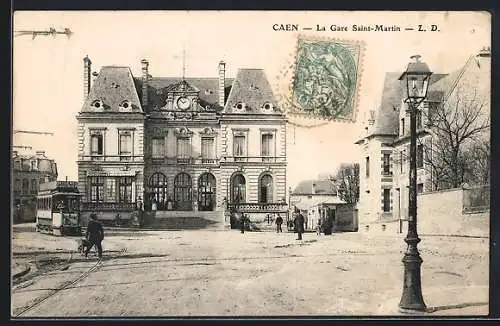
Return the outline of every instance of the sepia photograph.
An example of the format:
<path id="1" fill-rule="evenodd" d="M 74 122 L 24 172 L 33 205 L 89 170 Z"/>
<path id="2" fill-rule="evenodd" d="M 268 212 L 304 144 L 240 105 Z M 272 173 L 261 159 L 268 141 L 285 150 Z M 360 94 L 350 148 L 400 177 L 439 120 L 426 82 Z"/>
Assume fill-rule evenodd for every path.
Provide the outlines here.
<path id="1" fill-rule="evenodd" d="M 12 17 L 11 255 L 11 319 L 130 317 L 307 317 L 378 316 L 399 317 L 488 316 L 490 311 L 491 13 L 481 11 L 14 11 Z"/>

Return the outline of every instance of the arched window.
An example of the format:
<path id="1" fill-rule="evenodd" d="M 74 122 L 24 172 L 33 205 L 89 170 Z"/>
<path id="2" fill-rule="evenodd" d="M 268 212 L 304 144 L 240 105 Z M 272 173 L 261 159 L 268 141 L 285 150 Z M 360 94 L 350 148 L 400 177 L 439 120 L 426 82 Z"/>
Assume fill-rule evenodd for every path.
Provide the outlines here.
<path id="1" fill-rule="evenodd" d="M 273 180 L 272 176 L 268 174 L 263 174 L 265 175 L 262 175 L 259 181 L 259 203 L 272 203 L 273 201 Z"/>
<path id="2" fill-rule="evenodd" d="M 198 182 L 198 197 L 199 205 L 198 207 L 200 211 L 212 211 L 215 209 L 216 195 L 216 180 L 213 174 L 207 172 L 200 175 Z"/>
<path id="3" fill-rule="evenodd" d="M 191 177 L 187 173 L 181 172 L 175 177 L 174 182 L 174 200 L 176 207 L 176 209 L 181 210 L 187 211 L 192 210 L 192 182 Z"/>
<path id="4" fill-rule="evenodd" d="M 246 201 L 246 182 L 245 177 L 241 174 L 238 173 L 233 176 L 231 182 L 231 202 L 236 204 L 241 203 L 245 203 Z"/>
<path id="5" fill-rule="evenodd" d="M 157 204 L 157 210 L 166 210 L 168 196 L 167 189 L 167 178 L 163 173 L 157 172 L 150 176 L 149 185 L 151 189 L 151 196 L 150 200 L 156 199 Z"/>

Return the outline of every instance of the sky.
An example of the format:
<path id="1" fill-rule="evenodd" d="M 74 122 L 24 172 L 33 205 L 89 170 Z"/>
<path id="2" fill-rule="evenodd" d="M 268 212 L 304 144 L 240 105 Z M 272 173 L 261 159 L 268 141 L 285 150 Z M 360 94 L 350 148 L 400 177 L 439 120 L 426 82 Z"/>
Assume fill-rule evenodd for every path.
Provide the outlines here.
<path id="1" fill-rule="evenodd" d="M 182 51 L 186 50 L 186 77 L 217 77 L 217 62 L 225 60 L 227 77 L 234 77 L 238 68 L 263 68 L 273 86 L 283 82 L 279 69 L 293 62 L 293 55 L 298 35 L 320 37 L 345 41 L 364 41 L 364 54 L 361 61 L 356 121 L 351 123 L 329 121 L 289 116 L 288 149 L 288 184 L 293 187 L 301 180 L 315 178 L 319 173 L 334 172 L 341 162 L 358 162 L 360 153 L 354 142 L 362 135 L 364 113 L 379 106 L 385 72 L 404 71 L 411 55 L 420 54 L 433 72 L 448 73 L 460 68 L 470 55 L 476 54 L 482 47 L 491 45 L 491 18 L 487 12 L 362 12 L 352 11 L 348 12 L 184 11 L 79 11 L 61 11 L 25 12 L 19 11 L 14 13 L 13 30 L 41 30 L 70 28 L 73 33 L 69 39 L 64 35 L 31 37 L 31 35 L 13 37 L 13 130 L 30 130 L 54 132 L 53 136 L 18 134 L 13 135 L 13 145 L 32 146 L 33 150 L 43 150 L 58 163 L 59 179 L 77 180 L 77 124 L 76 117 L 83 103 L 83 56 L 88 55 L 92 61 L 93 72 L 105 65 L 121 65 L 130 67 L 134 76 L 141 76 L 140 59 L 147 58 L 150 63 L 150 73 L 154 76 L 182 76 Z M 370 32 L 350 31 L 353 24 L 362 25 L 378 24 L 401 26 L 402 32 Z M 273 24 L 297 24 L 301 27 L 312 27 L 314 31 L 302 32 L 273 31 Z M 438 25 L 439 32 L 404 31 L 404 27 L 417 27 L 419 23 L 425 26 Z M 349 26 L 349 31 L 315 31 L 316 25 Z"/>

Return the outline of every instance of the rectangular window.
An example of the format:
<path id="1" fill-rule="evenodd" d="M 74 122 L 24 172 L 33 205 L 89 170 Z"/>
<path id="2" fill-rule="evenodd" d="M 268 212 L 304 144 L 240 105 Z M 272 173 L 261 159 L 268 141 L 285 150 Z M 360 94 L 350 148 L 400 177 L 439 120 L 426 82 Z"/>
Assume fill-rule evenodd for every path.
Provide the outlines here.
<path id="1" fill-rule="evenodd" d="M 180 159 L 187 159 L 191 157 L 190 138 L 180 137 L 181 138 L 177 138 L 177 158 Z"/>
<path id="2" fill-rule="evenodd" d="M 22 184 L 22 194 L 29 194 L 29 180 L 27 179 L 23 179 Z"/>
<path id="3" fill-rule="evenodd" d="M 103 135 L 101 134 L 93 134 L 91 137 L 91 155 L 103 155 Z"/>
<path id="4" fill-rule="evenodd" d="M 16 192 L 20 192 L 21 190 L 21 181 L 20 179 L 16 179 L 15 178 L 14 189 Z"/>
<path id="5" fill-rule="evenodd" d="M 369 157 L 366 157 L 366 164 L 365 162 L 366 168 L 366 177 L 369 177 L 370 175 L 370 162 Z"/>
<path id="6" fill-rule="evenodd" d="M 400 152 L 400 173 L 403 173 L 403 169 L 405 158 L 405 152 L 406 151 L 402 150 Z"/>
<path id="7" fill-rule="evenodd" d="M 403 117 L 401 120 L 401 135 L 405 135 L 405 120 Z"/>
<path id="8" fill-rule="evenodd" d="M 203 137 L 205 138 L 201 138 L 201 155 L 203 160 L 212 160 L 215 158 L 214 143 L 214 138 L 208 138 Z"/>
<path id="9" fill-rule="evenodd" d="M 120 178 L 119 179 L 119 202 L 124 203 L 128 203 L 132 202 L 132 181 L 133 181 L 132 177 L 122 177 Z"/>
<path id="10" fill-rule="evenodd" d="M 155 158 L 164 158 L 165 154 L 165 138 L 163 137 L 156 137 L 152 139 L 152 157 Z"/>
<path id="11" fill-rule="evenodd" d="M 92 202 L 100 202 L 104 201 L 104 178 L 100 177 L 90 177 L 90 198 Z"/>
<path id="12" fill-rule="evenodd" d="M 31 190 L 31 194 L 36 194 L 38 190 L 37 184 L 37 180 L 36 179 L 32 179 L 31 181 L 31 185 L 30 190 Z"/>
<path id="13" fill-rule="evenodd" d="M 16 170 L 20 170 L 21 168 L 21 164 L 20 160 L 16 159 L 14 162 L 14 169 Z"/>
<path id="14" fill-rule="evenodd" d="M 233 155 L 236 157 L 244 157 L 246 154 L 246 137 L 243 135 L 235 135 L 233 138 Z"/>
<path id="15" fill-rule="evenodd" d="M 106 186 L 105 189 L 105 202 L 116 202 L 116 180 L 113 178 L 106 178 L 105 181 Z"/>
<path id="16" fill-rule="evenodd" d="M 31 163 L 31 170 L 38 170 L 37 164 L 37 160 L 32 160 Z"/>
<path id="17" fill-rule="evenodd" d="M 132 156 L 132 136 L 130 132 L 121 132 L 119 136 L 119 155 L 122 156 Z"/>
<path id="18" fill-rule="evenodd" d="M 423 145 L 421 144 L 417 146 L 417 168 L 423 168 Z"/>
<path id="19" fill-rule="evenodd" d="M 383 192 L 383 211 L 386 212 L 390 212 L 391 207 L 390 202 L 390 189 L 384 189 Z"/>
<path id="20" fill-rule="evenodd" d="M 261 156 L 264 157 L 270 157 L 274 156 L 274 139 L 273 134 L 262 134 L 261 139 Z"/>
<path id="21" fill-rule="evenodd" d="M 424 188 L 424 184 L 423 183 L 419 183 L 417 186 L 417 193 L 419 194 L 423 193 Z"/>
<path id="22" fill-rule="evenodd" d="M 390 154 L 383 154 L 383 174 L 387 175 L 390 174 Z"/>

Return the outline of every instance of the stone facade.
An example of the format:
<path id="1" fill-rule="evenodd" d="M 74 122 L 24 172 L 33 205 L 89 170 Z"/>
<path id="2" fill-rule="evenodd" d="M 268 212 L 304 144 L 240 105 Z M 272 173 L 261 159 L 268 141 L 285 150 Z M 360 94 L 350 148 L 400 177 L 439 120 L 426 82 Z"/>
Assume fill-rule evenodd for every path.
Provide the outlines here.
<path id="1" fill-rule="evenodd" d="M 219 72 L 217 78 L 188 78 L 150 77 L 148 60 L 142 60 L 142 77 L 135 78 L 128 67 L 107 66 L 102 68 L 92 85 L 84 85 L 84 93 L 89 90 L 78 119 L 79 158 L 78 165 L 80 190 L 83 194 L 83 211 L 98 211 L 102 218 L 111 218 L 118 211 L 123 219 L 129 217 L 140 199 L 146 209 L 150 209 L 154 202 L 158 211 L 224 211 L 232 206 L 251 215 L 259 216 L 270 212 L 283 211 L 287 208 L 283 203 L 286 196 L 286 119 L 279 109 L 264 71 L 259 69 L 240 69 L 234 79 L 225 78 L 225 62 L 219 62 Z M 89 82 L 87 70 L 91 68 L 90 59 L 84 58 L 84 84 Z"/>
<path id="2" fill-rule="evenodd" d="M 57 165 L 53 159 L 46 157 L 44 151 L 36 151 L 35 154 L 31 153 L 21 153 L 13 151 L 12 161 L 13 171 L 12 179 L 13 185 L 13 205 L 14 219 L 17 221 L 34 221 L 36 216 L 36 197 L 41 183 L 56 181 L 58 176 Z"/>
<path id="3" fill-rule="evenodd" d="M 401 73 L 390 72 L 386 74 L 380 109 L 370 111 L 365 123 L 365 134 L 355 143 L 361 146 L 359 218 L 361 224 L 366 224 L 404 219 L 408 217 L 409 175 L 409 151 L 410 141 L 409 116 L 406 105 L 403 101 L 403 83 L 398 79 Z M 442 74 L 434 73 L 431 77 L 428 96 L 418 109 L 417 122 L 417 188 L 419 194 L 435 191 L 437 186 L 435 181 L 432 167 L 429 163 L 433 160 L 427 149 L 432 147 L 432 143 L 435 136 L 432 126 L 429 122 L 429 111 L 448 101 L 459 92 L 461 96 L 469 100 L 480 94 L 489 99 L 491 63 L 490 49 L 483 49 L 476 55 L 471 56 L 461 69 L 449 74 Z M 489 101 L 485 101 L 484 110 L 489 115 Z"/>

